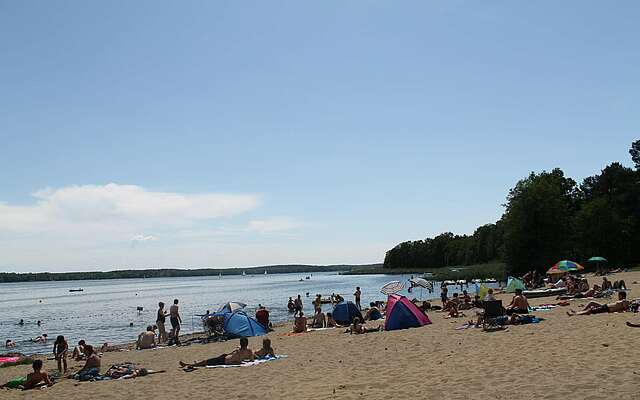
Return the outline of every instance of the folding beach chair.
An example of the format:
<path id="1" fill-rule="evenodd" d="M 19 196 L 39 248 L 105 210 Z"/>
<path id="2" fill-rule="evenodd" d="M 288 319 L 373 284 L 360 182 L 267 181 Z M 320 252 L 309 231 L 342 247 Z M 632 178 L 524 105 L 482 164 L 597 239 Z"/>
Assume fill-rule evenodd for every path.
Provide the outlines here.
<path id="1" fill-rule="evenodd" d="M 483 304 L 484 308 L 483 321 L 483 330 L 486 330 L 487 327 L 493 327 L 497 326 L 496 320 L 497 318 L 505 315 L 505 311 L 502 304 L 502 300 L 496 300 L 492 301 L 484 301 Z"/>

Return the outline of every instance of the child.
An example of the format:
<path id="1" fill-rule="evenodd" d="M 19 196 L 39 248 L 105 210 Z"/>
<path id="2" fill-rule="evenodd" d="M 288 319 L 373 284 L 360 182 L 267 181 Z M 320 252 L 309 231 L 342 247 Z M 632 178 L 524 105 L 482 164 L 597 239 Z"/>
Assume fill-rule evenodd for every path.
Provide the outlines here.
<path id="1" fill-rule="evenodd" d="M 59 335 L 54 343 L 53 352 L 55 358 L 57 362 L 58 370 L 62 374 L 63 370 L 62 366 L 64 366 L 64 373 L 66 373 L 68 368 L 67 367 L 67 359 L 66 361 L 68 350 L 68 344 L 63 335 Z"/>

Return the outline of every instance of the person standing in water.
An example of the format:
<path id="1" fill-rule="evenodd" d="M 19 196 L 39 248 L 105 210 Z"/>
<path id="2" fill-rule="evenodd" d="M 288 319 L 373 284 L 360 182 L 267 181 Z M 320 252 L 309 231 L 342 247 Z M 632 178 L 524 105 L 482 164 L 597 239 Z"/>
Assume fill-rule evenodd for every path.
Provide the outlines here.
<path id="1" fill-rule="evenodd" d="M 179 312 L 178 302 L 179 303 L 178 299 L 174 299 L 173 305 L 170 308 L 170 313 L 169 311 L 171 326 L 172 324 L 172 335 L 176 343 L 179 344 L 179 337 L 180 325 L 182 321 Z"/>
<path id="2" fill-rule="evenodd" d="M 158 342 L 163 343 L 167 341 L 167 335 L 165 325 L 167 314 L 164 309 L 165 304 L 162 302 L 158 302 L 159 308 L 157 312 L 157 316 L 156 325 L 158 328 Z"/>
<path id="3" fill-rule="evenodd" d="M 361 292 L 360 287 L 356 287 L 356 291 L 354 292 L 355 304 L 358 309 L 361 310 Z"/>

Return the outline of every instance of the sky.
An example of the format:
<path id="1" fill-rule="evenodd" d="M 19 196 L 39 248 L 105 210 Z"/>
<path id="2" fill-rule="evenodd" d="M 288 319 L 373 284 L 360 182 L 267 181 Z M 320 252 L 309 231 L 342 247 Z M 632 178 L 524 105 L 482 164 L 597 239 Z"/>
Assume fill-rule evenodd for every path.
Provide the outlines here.
<path id="1" fill-rule="evenodd" d="M 322 264 L 382 262 L 385 252 L 401 241 L 421 239 L 447 231 L 470 235 L 476 227 L 500 219 L 508 189 L 531 172 L 560 168 L 579 182 L 615 160 L 631 166 L 628 150 L 632 141 L 640 137 L 640 1 L 562 1 L 402 1 L 135 1 L 0 1 L 0 271 L 67 271 L 170 267 L 226 267 L 294 263 Z"/>

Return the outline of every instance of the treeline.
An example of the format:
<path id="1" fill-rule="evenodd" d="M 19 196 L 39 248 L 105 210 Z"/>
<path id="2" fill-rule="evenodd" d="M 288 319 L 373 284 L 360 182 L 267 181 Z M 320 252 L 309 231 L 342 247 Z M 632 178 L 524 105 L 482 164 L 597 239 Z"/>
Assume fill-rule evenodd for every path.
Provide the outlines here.
<path id="1" fill-rule="evenodd" d="M 103 272 L 97 271 L 93 272 L 35 273 L 0 273 L 0 283 L 19 282 L 52 281 L 87 280 L 119 279 L 146 278 L 189 277 L 228 275 L 240 275 L 244 272 L 248 275 L 256 275 L 263 274 L 266 270 L 268 274 L 291 273 L 307 273 L 337 271 L 337 272 L 348 271 L 357 267 L 378 267 L 382 264 L 372 264 L 368 265 L 330 265 L 326 266 L 308 265 L 276 265 L 242 268 L 214 269 L 210 268 L 202 269 L 155 269 L 133 270 L 120 270 Z"/>
<path id="2" fill-rule="evenodd" d="M 518 182 L 508 193 L 503 216 L 495 223 L 479 227 L 472 236 L 444 233 L 433 238 L 401 243 L 386 253 L 384 268 L 413 268 L 418 269 L 477 264 L 495 260 L 506 262 L 508 271 L 513 274 L 521 274 L 533 268 L 543 273 L 558 260 L 569 259 L 586 263 L 591 256 L 605 257 L 613 265 L 631 266 L 640 262 L 640 140 L 633 143 L 629 152 L 635 165 L 635 170 L 615 162 L 607 166 L 599 174 L 587 178 L 580 184 L 565 176 L 562 170 L 556 168 L 550 172 L 533 173 Z"/>

